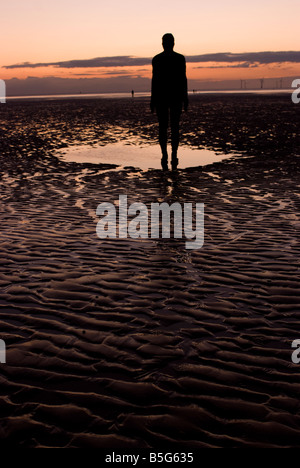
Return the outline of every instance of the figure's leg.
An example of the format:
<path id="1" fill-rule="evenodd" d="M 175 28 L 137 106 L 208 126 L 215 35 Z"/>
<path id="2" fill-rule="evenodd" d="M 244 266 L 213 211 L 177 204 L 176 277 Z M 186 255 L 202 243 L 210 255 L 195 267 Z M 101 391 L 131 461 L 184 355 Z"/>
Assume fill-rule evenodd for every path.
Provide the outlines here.
<path id="1" fill-rule="evenodd" d="M 171 134 L 172 156 L 172 169 L 177 168 L 178 162 L 177 154 L 179 143 L 179 125 L 181 113 L 181 106 L 177 105 L 175 105 L 171 107 L 170 112 Z"/>
<path id="2" fill-rule="evenodd" d="M 168 119 L 168 107 L 166 106 L 159 106 L 157 109 L 157 114 L 159 125 L 159 143 L 161 148 L 162 156 L 162 164 L 163 168 L 167 168 L 168 159 L 167 146 L 167 141 Z"/>

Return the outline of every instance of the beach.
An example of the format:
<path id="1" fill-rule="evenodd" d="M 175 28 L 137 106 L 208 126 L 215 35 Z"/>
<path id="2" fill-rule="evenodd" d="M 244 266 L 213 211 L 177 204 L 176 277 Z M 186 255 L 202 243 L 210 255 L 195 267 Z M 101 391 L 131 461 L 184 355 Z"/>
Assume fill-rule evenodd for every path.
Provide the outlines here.
<path id="1" fill-rule="evenodd" d="M 289 95 L 245 95 L 190 95 L 190 110 L 181 117 L 181 144 L 187 147 L 212 150 L 233 157 L 211 164 L 164 172 L 158 169 L 144 170 L 131 166 L 118 167 L 114 162 L 85 163 L 67 162 L 58 153 L 79 145 L 105 145 L 116 142 L 135 146 L 157 144 L 157 120 L 149 109 L 149 98 L 60 100 L 8 102 L 0 107 L 0 220 L 0 338 L 6 342 L 6 363 L 0 364 L 0 447 L 40 447 L 126 449 L 271 448 L 300 446 L 300 365 L 291 361 L 293 339 L 300 339 L 299 244 L 300 215 L 299 176 L 299 105 L 293 104 Z M 197 250 L 186 250 L 182 239 L 99 239 L 96 234 L 98 203 L 116 201 L 121 194 L 127 194 L 129 202 L 205 203 L 204 246 Z"/>

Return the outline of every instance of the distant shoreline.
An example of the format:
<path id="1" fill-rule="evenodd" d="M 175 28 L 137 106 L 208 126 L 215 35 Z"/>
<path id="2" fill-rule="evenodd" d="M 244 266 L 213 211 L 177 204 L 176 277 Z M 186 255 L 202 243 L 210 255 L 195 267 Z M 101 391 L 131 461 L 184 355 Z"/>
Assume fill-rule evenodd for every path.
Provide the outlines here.
<path id="1" fill-rule="evenodd" d="M 5 97 L 8 100 L 44 100 L 74 99 L 93 99 L 122 98 L 127 98 L 134 99 L 142 97 L 150 97 L 150 92 L 136 92 L 134 98 L 131 97 L 131 92 L 126 93 L 91 93 L 85 94 L 81 93 L 75 94 L 60 94 L 38 95 L 10 96 Z M 248 89 L 216 90 L 201 90 L 189 91 L 189 95 L 208 94 L 277 94 L 275 95 L 292 93 L 293 89 L 287 88 L 289 89 Z"/>

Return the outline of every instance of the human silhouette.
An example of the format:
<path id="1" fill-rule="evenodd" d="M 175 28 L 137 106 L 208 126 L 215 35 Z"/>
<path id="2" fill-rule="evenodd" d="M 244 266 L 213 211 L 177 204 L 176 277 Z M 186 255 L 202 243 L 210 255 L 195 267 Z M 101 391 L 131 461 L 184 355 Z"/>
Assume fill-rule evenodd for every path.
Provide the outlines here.
<path id="1" fill-rule="evenodd" d="M 164 51 L 153 58 L 152 63 L 153 70 L 150 108 L 153 113 L 156 109 L 159 125 L 159 141 L 162 153 L 161 165 L 164 170 L 168 170 L 167 135 L 169 119 L 170 117 L 172 155 L 171 161 L 172 169 L 176 169 L 178 164 L 177 152 L 179 144 L 179 124 L 182 108 L 186 111 L 188 107 L 187 82 L 186 73 L 186 62 L 184 56 L 177 53 L 173 50 L 175 42 L 172 34 L 168 33 L 162 37 L 162 44 Z"/>
<path id="2" fill-rule="evenodd" d="M 132 90 L 131 93 L 132 99 L 134 96 L 134 90 Z"/>

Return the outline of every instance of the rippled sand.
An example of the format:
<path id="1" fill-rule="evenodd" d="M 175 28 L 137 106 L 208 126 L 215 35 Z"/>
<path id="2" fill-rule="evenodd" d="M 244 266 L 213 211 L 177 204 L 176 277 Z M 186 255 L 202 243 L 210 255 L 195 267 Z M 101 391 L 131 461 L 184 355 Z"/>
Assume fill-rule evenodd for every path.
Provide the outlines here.
<path id="1" fill-rule="evenodd" d="M 193 146 L 240 153 L 241 157 L 208 166 L 165 173 L 161 171 L 113 170 L 115 166 L 67 163 L 55 156 L 58 149 L 76 144 L 123 141 L 133 137 L 142 142 L 153 141 L 157 131 L 155 117 L 148 113 L 148 100 L 96 100 L 11 103 L 1 107 L 0 264 L 0 336 L 7 344 L 7 364 L 0 364 L 1 447 L 155 448 L 250 447 L 300 447 L 300 366 L 291 362 L 292 340 L 300 338 L 299 247 L 299 140 L 297 127 L 300 107 L 292 104 L 289 97 L 255 96 L 191 97 L 191 108 L 182 121 L 182 141 Z M 117 200 L 122 193 L 127 193 L 129 203 L 140 201 L 147 204 L 156 201 L 203 202 L 205 206 L 205 242 L 202 250 L 186 251 L 183 242 L 175 240 L 99 240 L 96 235 L 96 208 L 99 202 Z"/>

